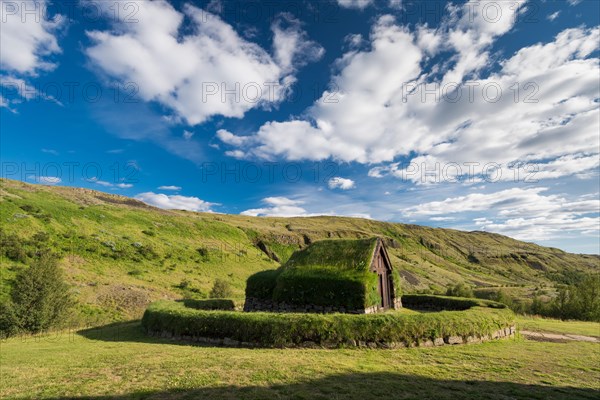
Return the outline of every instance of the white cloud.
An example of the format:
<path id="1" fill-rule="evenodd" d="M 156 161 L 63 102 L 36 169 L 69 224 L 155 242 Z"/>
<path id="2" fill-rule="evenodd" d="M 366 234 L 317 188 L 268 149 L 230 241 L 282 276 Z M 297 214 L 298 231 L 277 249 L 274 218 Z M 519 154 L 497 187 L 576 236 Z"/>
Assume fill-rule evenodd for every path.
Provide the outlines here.
<path id="1" fill-rule="evenodd" d="M 582 0 L 567 0 L 568 3 L 572 6 L 574 6 L 580 3 L 581 3 Z"/>
<path id="2" fill-rule="evenodd" d="M 57 15 L 51 20 L 47 19 L 47 11 L 48 0 L 38 0 L 8 1 L 2 0 L 0 6 L 1 33 L 0 38 L 0 67 L 12 73 L 35 75 L 40 71 L 53 69 L 57 66 L 50 58 L 61 51 L 56 38 L 56 34 L 64 20 L 63 16 Z"/>
<path id="3" fill-rule="evenodd" d="M 183 135 L 182 135 L 185 140 L 189 140 L 194 136 L 194 132 L 188 131 L 189 130 L 184 130 Z"/>
<path id="4" fill-rule="evenodd" d="M 281 15 L 273 24 L 272 29 L 274 34 L 273 55 L 258 45 L 242 38 L 233 28 L 218 16 L 188 4 L 179 12 L 164 0 L 151 1 L 136 1 L 139 10 L 136 16 L 138 23 L 117 22 L 112 30 L 86 32 L 95 45 L 86 49 L 86 53 L 99 69 L 111 77 L 124 81 L 135 82 L 139 88 L 139 96 L 146 101 L 155 101 L 170 109 L 176 117 L 191 125 L 199 124 L 216 115 L 240 118 L 250 109 L 278 103 L 288 95 L 295 80 L 294 74 L 298 66 L 319 57 L 323 51 L 320 46 L 308 40 L 299 23 L 286 15 Z M 185 18 L 190 24 L 185 34 L 180 33 Z M 226 92 L 232 89 L 236 94 Z"/>
<path id="5" fill-rule="evenodd" d="M 560 14 L 560 11 L 557 11 L 547 16 L 547 18 L 549 21 L 553 21 L 557 19 Z"/>
<path id="6" fill-rule="evenodd" d="M 168 195 L 160 193 L 148 192 L 137 194 L 134 198 L 152 206 L 164 209 L 170 209 L 185 210 L 199 212 L 212 212 L 211 207 L 218 204 L 204 201 L 196 197 L 189 197 L 178 195 Z"/>
<path id="7" fill-rule="evenodd" d="M 96 184 L 96 185 L 108 188 L 112 188 L 127 189 L 133 187 L 133 184 L 126 183 L 122 182 L 118 183 L 113 183 L 106 181 L 95 179 L 87 179 L 88 182 Z"/>
<path id="8" fill-rule="evenodd" d="M 355 188 L 356 186 L 354 181 L 350 179 L 339 177 L 332 177 L 328 182 L 328 187 L 331 189 L 336 189 L 347 190 Z"/>
<path id="9" fill-rule="evenodd" d="M 398 9 L 402 9 L 402 5 L 403 1 L 401 0 L 389 0 L 389 3 L 388 3 L 391 8 Z"/>
<path id="10" fill-rule="evenodd" d="M 598 235 L 600 224 L 600 219 L 597 215 L 600 210 L 600 200 L 583 196 L 574 200 L 570 200 L 561 195 L 550 194 L 543 195 L 548 189 L 543 187 L 526 189 L 514 188 L 492 193 L 473 193 L 463 196 L 448 198 L 442 201 L 434 201 L 407 208 L 403 211 L 404 215 L 410 218 L 419 217 L 426 217 L 430 220 L 442 220 L 439 218 L 452 218 L 447 214 L 462 214 L 469 215 L 473 213 L 483 215 L 472 220 L 479 229 L 508 235 L 518 239 L 533 240 L 544 240 L 563 235 L 567 232 L 576 232 L 587 235 Z"/>
<path id="11" fill-rule="evenodd" d="M 157 188 L 160 190 L 176 191 L 180 191 L 182 188 L 180 186 L 176 186 L 170 185 L 168 186 L 161 186 Z"/>
<path id="12" fill-rule="evenodd" d="M 338 3 L 341 7 L 346 8 L 363 9 L 372 4 L 374 0 L 337 0 Z"/>
<path id="13" fill-rule="evenodd" d="M 45 176 L 41 176 L 37 178 L 36 181 L 42 184 L 49 185 L 55 185 L 63 181 L 62 180 L 62 179 L 58 177 Z"/>
<path id="14" fill-rule="evenodd" d="M 598 79 L 599 60 L 590 56 L 599 48 L 600 28 L 576 28 L 562 31 L 552 42 L 525 47 L 510 57 L 498 60 L 499 69 L 490 72 L 492 46 L 498 37 L 511 31 L 519 11 L 506 2 L 478 2 L 478 10 L 484 9 L 488 3 L 502 8 L 501 18 L 493 23 L 476 12 L 474 16 L 466 7 L 450 7 L 450 14 L 437 30 L 422 25 L 411 31 L 397 24 L 392 16 L 384 16 L 372 27 L 369 49 L 347 51 L 336 63 L 340 71 L 331 79 L 335 92 L 327 91 L 304 113 L 305 117 L 284 122 L 271 121 L 264 124 L 253 135 L 241 136 L 222 130 L 218 136 L 225 144 L 236 147 L 236 157 L 299 160 L 320 160 L 330 158 L 345 162 L 374 163 L 391 162 L 401 156 L 411 156 L 414 163 L 425 164 L 430 171 L 438 164 L 478 162 L 481 166 L 476 173 L 482 175 L 484 165 L 493 161 L 505 169 L 516 162 L 537 163 L 539 170 L 538 177 L 546 178 L 585 173 L 580 167 L 597 168 L 600 123 L 598 116 L 600 89 Z M 422 67 L 442 52 L 452 54 L 449 63 L 446 56 L 425 71 Z M 387 172 L 400 177 L 407 174 L 400 166 L 392 164 Z M 432 88 L 447 95 L 437 99 L 424 91 Z M 498 99 L 493 96 L 498 88 L 503 95 Z M 461 85 L 457 91 L 447 90 Z"/>
<path id="15" fill-rule="evenodd" d="M 37 100 L 46 100 L 55 102 L 57 104 L 62 105 L 58 100 L 51 96 L 39 91 L 36 87 L 29 84 L 26 80 L 10 75 L 0 75 L 0 86 L 4 95 L 8 95 L 4 99 L 4 107 L 11 109 L 10 104 L 19 104 L 24 101 Z"/>
<path id="16" fill-rule="evenodd" d="M 58 156 L 59 154 L 60 153 L 56 150 L 52 149 L 43 148 L 40 150 L 44 153 L 53 155 Z"/>
<path id="17" fill-rule="evenodd" d="M 310 216 L 310 214 L 303 208 L 299 206 L 304 202 L 285 198 L 287 197 L 269 197 L 262 200 L 262 201 L 266 206 L 262 208 L 250 209 L 242 212 L 241 215 L 254 216 L 279 217 L 287 217 Z"/>
<path id="18" fill-rule="evenodd" d="M 431 221 L 437 221 L 435 222 L 452 221 L 456 219 L 453 217 L 432 217 L 428 219 Z"/>
<path id="19" fill-rule="evenodd" d="M 371 219 L 371 215 L 367 212 L 362 211 L 357 211 L 358 206 L 355 204 L 336 204 L 331 208 L 332 198 L 316 194 L 309 201 L 316 210 L 323 210 L 321 211 L 307 211 L 306 206 L 307 201 L 300 200 L 300 196 L 307 198 L 306 192 L 298 195 L 298 199 L 292 199 L 285 197 L 270 197 L 262 199 L 264 207 L 246 210 L 241 213 L 241 215 L 271 217 L 303 217 L 326 216 L 341 216 L 358 218 Z M 323 201 L 314 200 L 318 198 Z"/>
<path id="20" fill-rule="evenodd" d="M 92 180 L 91 182 L 95 183 L 97 185 L 105 187 L 112 187 L 115 185 L 111 183 L 106 181 L 98 180 Z"/>

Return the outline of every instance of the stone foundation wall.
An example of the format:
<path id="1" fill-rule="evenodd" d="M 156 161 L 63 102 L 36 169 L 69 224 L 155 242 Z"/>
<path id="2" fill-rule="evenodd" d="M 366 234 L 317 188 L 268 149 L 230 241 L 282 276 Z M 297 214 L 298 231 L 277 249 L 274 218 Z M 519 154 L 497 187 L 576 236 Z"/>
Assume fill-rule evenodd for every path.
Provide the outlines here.
<path id="1" fill-rule="evenodd" d="M 428 347 L 452 345 L 482 343 L 493 340 L 514 338 L 516 331 L 515 325 L 498 330 L 491 335 L 460 337 L 462 336 L 452 336 L 441 338 L 436 338 L 435 340 L 427 339 L 416 342 L 408 343 L 403 342 L 383 343 L 367 342 L 351 340 L 344 343 L 331 343 L 319 344 L 312 342 L 305 342 L 293 347 L 316 348 L 338 348 L 342 347 L 369 348 L 396 349 L 410 347 Z M 246 342 L 242 342 L 228 338 L 212 338 L 193 336 L 178 336 L 166 331 L 161 332 L 148 332 L 149 336 L 160 337 L 180 341 L 195 342 L 218 346 L 255 348 L 256 347 L 275 347 L 273 346 L 264 346 L 254 343 Z"/>
<path id="2" fill-rule="evenodd" d="M 275 302 L 268 300 L 264 300 L 252 297 L 247 297 L 243 309 L 244 312 L 283 312 L 306 313 L 339 313 L 362 314 L 370 314 L 384 311 L 384 309 L 377 305 L 363 309 L 349 309 L 344 307 L 309 305 L 295 305 Z M 394 308 L 401 308 L 402 306 L 401 299 L 399 298 L 395 300 Z"/>

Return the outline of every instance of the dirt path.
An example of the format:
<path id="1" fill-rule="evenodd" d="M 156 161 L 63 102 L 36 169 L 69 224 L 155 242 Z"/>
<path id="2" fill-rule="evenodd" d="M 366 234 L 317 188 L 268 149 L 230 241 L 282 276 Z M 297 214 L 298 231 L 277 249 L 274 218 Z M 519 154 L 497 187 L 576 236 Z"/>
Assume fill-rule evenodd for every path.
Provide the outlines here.
<path id="1" fill-rule="evenodd" d="M 600 343 L 600 338 L 593 337 L 589 336 L 570 334 L 562 334 L 550 333 L 546 332 L 534 331 L 520 330 L 519 333 L 529 339 L 540 341 L 557 342 L 577 341 L 584 342 Z"/>

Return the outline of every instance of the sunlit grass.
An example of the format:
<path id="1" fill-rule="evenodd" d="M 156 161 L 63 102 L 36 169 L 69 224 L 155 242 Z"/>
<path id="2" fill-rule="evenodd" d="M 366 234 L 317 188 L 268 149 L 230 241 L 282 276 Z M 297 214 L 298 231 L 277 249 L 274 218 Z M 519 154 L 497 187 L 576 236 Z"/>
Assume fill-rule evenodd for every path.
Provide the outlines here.
<path id="1" fill-rule="evenodd" d="M 585 335 L 589 336 L 600 337 L 600 323 L 595 322 L 575 321 L 564 321 L 553 319 L 549 319 L 537 317 L 517 316 L 517 322 L 520 329 L 532 331 L 538 331 L 554 333 L 567 334 Z"/>
<path id="2" fill-rule="evenodd" d="M 74 332 L 43 338 L 13 338 L 1 343 L 1 398 L 50 398 L 84 396 L 101 396 L 130 398 L 148 398 L 265 399 L 269 398 L 328 399 L 408 398 L 465 399 L 564 399 L 593 398 L 597 396 L 600 376 L 599 345 L 588 343 L 545 343 L 515 339 L 472 345 L 386 350 L 349 349 L 345 350 L 221 348 L 180 344 L 166 340 L 147 337 L 141 330 L 138 321 L 81 333 Z"/>

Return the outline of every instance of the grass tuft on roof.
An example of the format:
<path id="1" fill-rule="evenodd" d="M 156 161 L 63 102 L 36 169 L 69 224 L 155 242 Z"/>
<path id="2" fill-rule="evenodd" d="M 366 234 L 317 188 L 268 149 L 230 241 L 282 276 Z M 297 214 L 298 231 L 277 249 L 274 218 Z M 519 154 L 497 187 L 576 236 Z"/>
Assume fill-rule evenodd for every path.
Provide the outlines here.
<path id="1" fill-rule="evenodd" d="M 335 270 L 351 272 L 364 272 L 369 270 L 373 255 L 377 242 L 377 238 L 367 238 L 369 239 L 347 240 L 323 240 L 315 242 L 306 248 L 295 252 L 284 266 L 284 270 L 303 268 L 333 269 Z"/>

